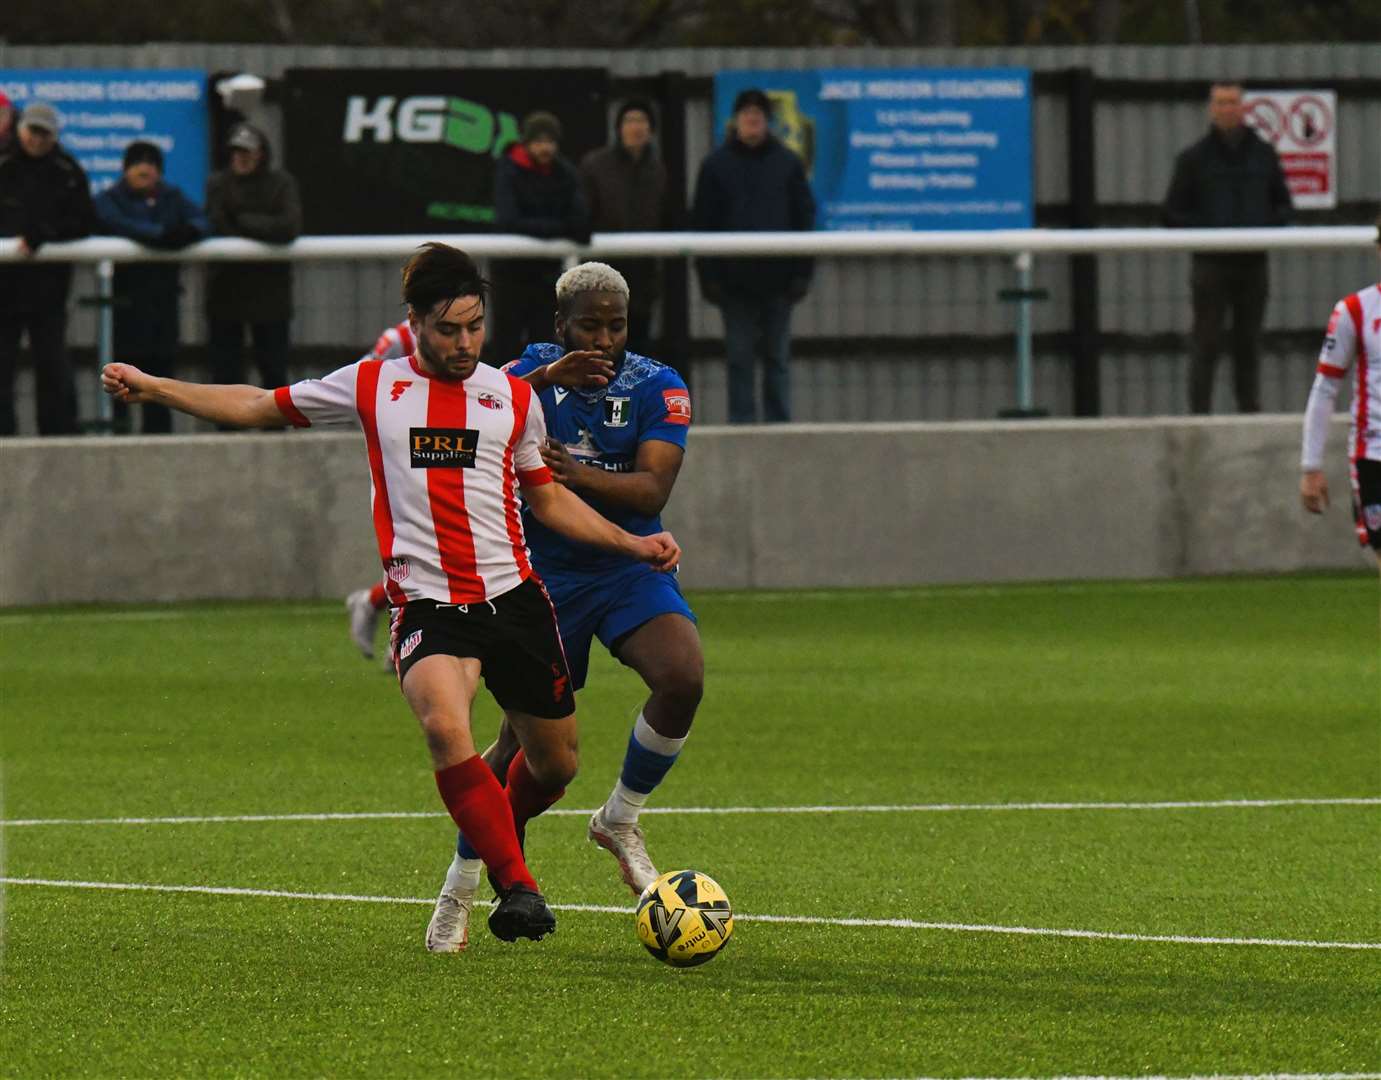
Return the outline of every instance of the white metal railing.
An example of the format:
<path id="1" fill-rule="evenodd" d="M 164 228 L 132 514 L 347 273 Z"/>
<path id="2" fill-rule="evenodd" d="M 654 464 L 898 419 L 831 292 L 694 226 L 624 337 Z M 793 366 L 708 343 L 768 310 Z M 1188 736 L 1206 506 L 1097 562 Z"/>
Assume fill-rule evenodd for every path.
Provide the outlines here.
<path id="1" fill-rule="evenodd" d="M 95 263 L 102 302 L 98 341 L 100 364 L 112 359 L 113 319 L 110 301 L 115 262 L 331 261 L 370 258 L 404 258 L 426 241 L 441 239 L 479 257 L 555 256 L 571 264 L 583 257 L 676 256 L 807 256 L 990 255 L 1011 257 L 1020 294 L 1029 294 L 1035 256 L 1139 252 L 1222 252 L 1288 250 L 1361 249 L 1379 242 L 1375 226 L 1340 226 L 1233 229 L 1135 229 L 944 231 L 855 231 L 764 233 L 721 232 L 597 233 L 586 246 L 567 240 L 541 240 L 510 234 L 461 234 L 361 236 L 307 236 L 285 245 L 271 245 L 241 238 L 214 238 L 176 252 L 158 251 L 119 237 L 95 237 L 73 242 L 45 244 L 35 255 L 21 256 L 17 239 L 0 237 L 0 263 L 26 261 Z M 1016 355 L 1018 409 L 1029 412 L 1033 406 L 1033 345 L 1031 297 L 1017 300 Z"/>
<path id="2" fill-rule="evenodd" d="M 759 256 L 858 256 L 980 254 L 1002 255 L 1091 254 L 1136 251 L 1230 251 L 1364 248 L 1377 242 L 1375 226 L 1337 226 L 1246 229 L 1136 229 L 944 231 L 855 231 L 771 233 L 691 232 L 596 234 L 588 245 L 505 234 L 440 234 L 369 236 L 308 236 L 286 245 L 270 245 L 240 238 L 213 238 L 177 252 L 157 251 L 118 237 L 94 237 L 76 242 L 47 244 L 33 258 L 43 262 L 156 261 L 210 262 L 233 261 L 327 261 L 364 258 L 404 257 L 425 241 L 440 239 L 481 257 L 682 256 L 754 255 Z M 0 238 L 0 261 L 22 260 L 16 238 Z"/>

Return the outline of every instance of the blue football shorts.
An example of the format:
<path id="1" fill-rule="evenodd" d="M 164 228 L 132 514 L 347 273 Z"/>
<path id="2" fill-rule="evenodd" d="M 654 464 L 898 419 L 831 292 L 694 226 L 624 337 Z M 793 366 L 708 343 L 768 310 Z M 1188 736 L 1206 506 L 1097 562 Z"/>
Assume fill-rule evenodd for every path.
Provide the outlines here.
<path id="1" fill-rule="evenodd" d="M 675 574 L 659 572 L 644 564 L 635 564 L 613 572 L 594 575 L 542 572 L 541 576 L 554 605 L 574 689 L 582 688 L 586 679 L 592 640 L 595 636 L 617 659 L 617 646 L 624 637 L 655 617 L 669 613 L 680 614 L 695 623 L 695 616 L 681 593 Z"/>

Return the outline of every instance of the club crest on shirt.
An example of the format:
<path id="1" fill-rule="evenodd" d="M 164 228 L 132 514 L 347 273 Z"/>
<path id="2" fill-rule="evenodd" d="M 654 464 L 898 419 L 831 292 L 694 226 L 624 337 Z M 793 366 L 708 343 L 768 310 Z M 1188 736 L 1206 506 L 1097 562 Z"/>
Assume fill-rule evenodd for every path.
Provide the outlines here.
<path id="1" fill-rule="evenodd" d="M 1367 529 L 1373 532 L 1381 531 L 1381 504 L 1371 504 L 1363 507 L 1363 516 Z"/>
<path id="2" fill-rule="evenodd" d="M 400 584 L 410 575 L 410 564 L 407 557 L 394 557 L 389 559 L 386 565 L 386 576 L 396 583 Z"/>
<path id="3" fill-rule="evenodd" d="M 478 401 L 480 405 L 492 410 L 502 410 L 504 407 L 502 401 L 495 395 L 487 391 L 483 391 L 478 394 Z"/>
<path id="4" fill-rule="evenodd" d="M 406 659 L 420 644 L 422 639 L 423 631 L 419 629 L 413 632 L 399 644 L 398 655 L 399 660 Z"/>
<path id="5" fill-rule="evenodd" d="M 631 399 L 627 397 L 611 397 L 605 397 L 605 414 L 604 425 L 610 427 L 623 427 L 628 425 L 628 407 Z"/>
<path id="6" fill-rule="evenodd" d="M 475 466 L 479 431 L 475 429 L 428 427 L 422 428 L 414 427 L 409 430 L 410 463 L 412 468 L 471 468 Z"/>

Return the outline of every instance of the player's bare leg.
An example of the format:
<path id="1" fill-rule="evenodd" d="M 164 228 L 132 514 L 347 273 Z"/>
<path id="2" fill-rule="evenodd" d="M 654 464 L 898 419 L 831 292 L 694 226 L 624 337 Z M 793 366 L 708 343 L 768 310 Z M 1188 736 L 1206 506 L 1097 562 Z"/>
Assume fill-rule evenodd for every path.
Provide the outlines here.
<path id="1" fill-rule="evenodd" d="M 555 921 L 525 864 L 514 827 L 513 814 L 503 789 L 474 747 L 470 729 L 470 708 L 480 680 L 479 660 L 442 655 L 425 656 L 410 668 L 403 682 L 403 693 L 421 726 L 431 754 L 439 792 L 451 816 L 492 871 L 502 890 L 502 900 L 490 918 L 491 930 L 506 941 L 520 936 L 538 939 L 554 929 Z M 427 946 L 434 951 L 461 951 L 468 941 L 468 917 L 478 879 L 478 867 L 472 875 L 453 863 L 427 931 Z"/>
<path id="2" fill-rule="evenodd" d="M 590 818 L 588 837 L 618 859 L 622 880 L 638 895 L 659 875 L 646 850 L 644 835 L 637 823 L 643 805 L 674 763 L 688 735 L 703 693 L 703 656 L 695 624 L 680 614 L 668 613 L 657 616 L 636 629 L 619 644 L 618 658 L 639 673 L 651 692 L 631 734 L 621 774 L 606 803 Z"/>

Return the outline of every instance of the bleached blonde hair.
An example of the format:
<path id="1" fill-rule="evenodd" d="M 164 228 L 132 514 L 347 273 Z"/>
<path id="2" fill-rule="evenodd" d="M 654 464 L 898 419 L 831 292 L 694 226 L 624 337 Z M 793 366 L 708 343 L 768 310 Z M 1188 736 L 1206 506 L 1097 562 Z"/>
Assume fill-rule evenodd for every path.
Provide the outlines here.
<path id="1" fill-rule="evenodd" d="M 629 287 L 623 275 L 611 266 L 600 262 L 588 261 L 580 264 L 564 272 L 556 281 L 556 296 L 558 313 L 564 314 L 568 312 L 576 296 L 589 292 L 611 292 L 621 295 L 626 302 L 629 297 Z"/>

